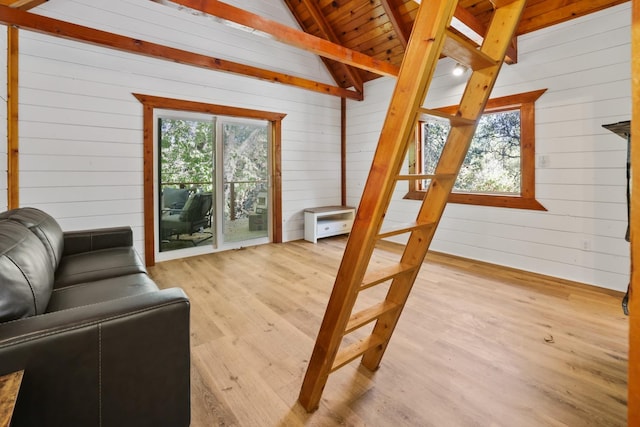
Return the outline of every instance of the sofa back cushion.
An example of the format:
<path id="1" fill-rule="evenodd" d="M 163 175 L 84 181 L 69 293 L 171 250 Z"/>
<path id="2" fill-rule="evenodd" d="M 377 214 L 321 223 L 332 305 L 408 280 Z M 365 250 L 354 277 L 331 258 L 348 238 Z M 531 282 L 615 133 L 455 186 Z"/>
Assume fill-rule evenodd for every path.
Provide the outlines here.
<path id="1" fill-rule="evenodd" d="M 0 220 L 0 322 L 19 319 L 43 313 L 48 305 L 52 290 L 54 278 L 54 270 L 45 247 L 35 234 L 22 224 L 16 221 L 8 220 Z"/>
<path id="2" fill-rule="evenodd" d="M 182 209 L 186 202 L 188 198 L 189 194 L 189 189 L 183 188 L 163 187 L 162 194 L 163 209 Z"/>
<path id="3" fill-rule="evenodd" d="M 20 223 L 29 229 L 37 236 L 44 246 L 50 259 L 51 264 L 54 270 L 56 269 L 62 256 L 64 243 L 63 232 L 56 220 L 45 212 L 35 208 L 26 207 L 11 210 L 0 213 L 0 219 L 9 219 Z"/>

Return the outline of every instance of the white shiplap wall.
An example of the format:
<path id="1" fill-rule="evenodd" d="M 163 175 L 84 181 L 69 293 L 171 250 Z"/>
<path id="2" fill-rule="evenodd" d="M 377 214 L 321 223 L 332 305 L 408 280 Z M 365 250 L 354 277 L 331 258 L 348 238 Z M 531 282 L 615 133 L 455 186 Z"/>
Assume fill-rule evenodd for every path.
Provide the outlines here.
<path id="1" fill-rule="evenodd" d="M 449 204 L 432 244 L 434 250 L 618 290 L 626 289 L 629 277 L 629 245 L 624 239 L 626 224 L 625 174 L 626 141 L 601 127 L 605 124 L 631 119 L 630 86 L 630 4 L 626 3 L 579 19 L 519 37 L 519 63 L 503 67 L 492 96 L 496 97 L 545 88 L 549 90 L 536 102 L 536 186 L 537 198 L 549 211 L 543 212 Z M 395 81 L 391 79 L 378 79 L 366 85 L 366 101 L 348 103 L 348 201 L 357 206 Z M 425 105 L 432 107 L 458 104 L 463 87 L 450 73 L 454 64 L 446 59 L 440 62 Z M 402 200 L 407 184 L 395 193 L 394 202 L 387 215 L 390 220 L 402 223 L 414 220 L 418 202 Z"/>
<path id="2" fill-rule="evenodd" d="M 286 86 L 134 55 L 21 30 L 20 99 L 21 168 L 21 205 L 38 207 L 52 214 L 65 230 L 131 224 L 138 249 L 143 252 L 142 171 L 142 106 L 131 94 L 138 93 L 283 113 L 287 114 L 282 125 L 283 240 L 291 240 L 303 237 L 303 209 L 310 206 L 340 203 L 340 102 L 338 98 Z M 332 80 L 318 58 L 306 53 L 190 13 L 145 0 L 82 0 L 55 0 L 34 10 L 39 14 L 124 35 L 328 83 Z M 291 26 L 297 25 L 281 2 L 243 1 L 243 7 Z"/>

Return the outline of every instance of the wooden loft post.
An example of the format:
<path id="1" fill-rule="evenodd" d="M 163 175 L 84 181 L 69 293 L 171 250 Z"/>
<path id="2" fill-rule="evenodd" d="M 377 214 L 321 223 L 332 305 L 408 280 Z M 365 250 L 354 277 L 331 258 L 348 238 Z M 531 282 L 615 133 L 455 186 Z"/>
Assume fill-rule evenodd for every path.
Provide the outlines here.
<path id="1" fill-rule="evenodd" d="M 7 30 L 7 135 L 7 204 L 8 209 L 13 209 L 19 207 L 19 151 L 18 118 L 18 90 L 19 32 L 18 28 L 8 25 Z"/>
<path id="2" fill-rule="evenodd" d="M 628 398 L 627 402 L 629 426 L 640 425 L 640 293 L 640 272 L 638 268 L 640 264 L 640 235 L 638 234 L 640 222 L 640 177 L 638 166 L 640 162 L 640 0 L 632 0 L 632 48 L 631 52 L 632 64 L 632 79 L 631 83 L 632 101 L 631 142 L 631 164 L 633 169 L 632 180 L 630 231 L 631 255 L 631 276 L 629 310 L 629 346 L 628 369 Z"/>
<path id="3" fill-rule="evenodd" d="M 341 206 L 347 206 L 346 195 L 346 145 L 347 139 L 346 135 L 347 117 L 346 99 L 341 97 Z"/>

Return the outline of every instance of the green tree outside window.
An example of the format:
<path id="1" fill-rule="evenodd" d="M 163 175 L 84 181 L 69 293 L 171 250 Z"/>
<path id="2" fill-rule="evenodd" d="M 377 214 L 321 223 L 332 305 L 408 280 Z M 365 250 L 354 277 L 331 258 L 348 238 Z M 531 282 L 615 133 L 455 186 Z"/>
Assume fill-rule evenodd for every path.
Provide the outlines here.
<path id="1" fill-rule="evenodd" d="M 519 194 L 521 181 L 520 152 L 520 110 L 513 110 L 486 114 L 481 117 L 473 139 L 455 184 L 454 191 L 485 193 L 500 193 Z M 423 161 L 424 169 L 427 173 L 433 173 L 440 156 L 450 128 L 447 122 L 433 120 L 422 124 L 423 128 L 422 134 L 424 139 Z"/>

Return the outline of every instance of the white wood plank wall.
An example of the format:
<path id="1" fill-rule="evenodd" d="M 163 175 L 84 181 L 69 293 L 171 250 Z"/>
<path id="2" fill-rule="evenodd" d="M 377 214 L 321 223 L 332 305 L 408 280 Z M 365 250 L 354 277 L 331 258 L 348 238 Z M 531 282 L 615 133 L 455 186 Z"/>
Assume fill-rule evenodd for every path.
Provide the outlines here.
<path id="1" fill-rule="evenodd" d="M 448 205 L 432 246 L 435 250 L 618 290 L 626 289 L 629 278 L 629 246 L 624 237 L 627 223 L 625 190 L 626 141 L 601 127 L 605 124 L 631 119 L 630 81 L 630 4 L 626 3 L 591 15 L 520 37 L 518 42 L 519 64 L 503 67 L 492 96 L 496 97 L 545 88 L 549 90 L 536 102 L 536 197 L 549 210 L 545 212 L 459 205 Z M 357 206 L 394 84 L 393 79 L 380 79 L 366 85 L 366 101 L 348 103 L 348 200 Z M 459 101 L 463 85 L 450 74 L 454 64 L 447 59 L 439 64 L 426 104 L 430 107 L 452 105 Z M 406 222 L 414 219 L 418 202 L 402 200 L 407 186 L 403 183 L 387 216 L 391 221 Z"/>
<path id="2" fill-rule="evenodd" d="M 39 207 L 52 214 L 66 230 L 121 225 L 132 225 L 137 248 L 143 252 L 142 171 L 142 108 L 131 92 L 284 113 L 282 132 L 283 210 L 283 237 L 285 241 L 303 238 L 303 209 L 310 206 L 340 203 L 340 100 L 335 97 L 234 75 L 175 64 L 21 30 L 20 106 L 21 160 L 21 205 Z M 56 0 L 33 10 L 43 15 L 124 35 L 328 83 L 332 80 L 317 57 L 186 12 L 145 0 L 84 1 Z M 242 2 L 245 7 L 291 26 L 297 25 L 282 4 L 253 0 Z"/>

